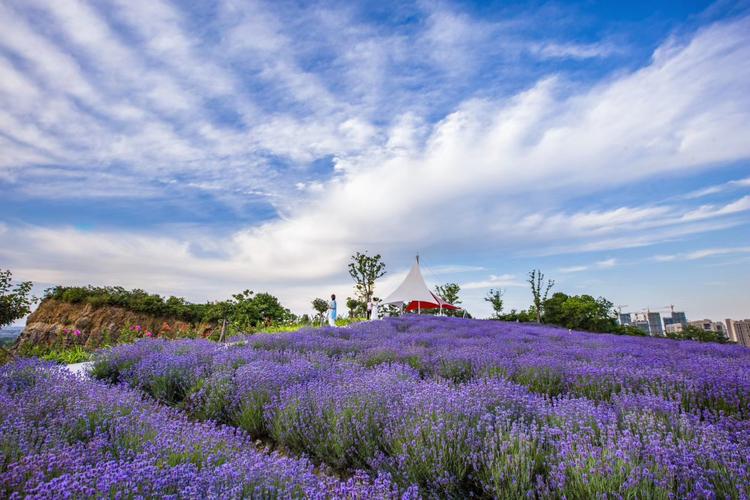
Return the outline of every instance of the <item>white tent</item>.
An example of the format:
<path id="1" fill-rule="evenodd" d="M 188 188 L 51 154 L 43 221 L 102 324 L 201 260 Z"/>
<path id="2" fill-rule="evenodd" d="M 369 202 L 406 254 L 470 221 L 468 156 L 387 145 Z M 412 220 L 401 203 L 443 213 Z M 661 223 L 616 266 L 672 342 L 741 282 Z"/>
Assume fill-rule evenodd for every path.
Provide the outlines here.
<path id="1" fill-rule="evenodd" d="M 406 306 L 406 310 L 421 312 L 421 309 L 461 309 L 456 306 L 450 304 L 434 293 L 430 291 L 425 282 L 420 270 L 419 261 L 418 255 L 414 264 L 400 286 L 380 303 L 387 305 L 387 304 L 398 305 L 402 307 Z"/>

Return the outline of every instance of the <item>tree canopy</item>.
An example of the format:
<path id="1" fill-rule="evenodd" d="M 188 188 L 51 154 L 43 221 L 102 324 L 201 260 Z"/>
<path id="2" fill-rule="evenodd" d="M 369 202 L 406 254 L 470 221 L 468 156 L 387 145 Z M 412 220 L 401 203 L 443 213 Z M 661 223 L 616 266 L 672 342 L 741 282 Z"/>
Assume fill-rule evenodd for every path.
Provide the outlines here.
<path id="1" fill-rule="evenodd" d="M 313 309 L 317 312 L 317 317 L 321 318 L 325 317 L 325 315 L 328 309 L 328 303 L 325 299 L 319 298 L 315 298 L 312 302 Z"/>
<path id="2" fill-rule="evenodd" d="M 678 340 L 692 340 L 702 342 L 708 342 L 727 343 L 729 339 L 727 337 L 723 332 L 708 331 L 693 325 L 687 325 L 679 332 L 670 332 L 666 334 L 667 337 Z"/>
<path id="3" fill-rule="evenodd" d="M 10 324 L 14 321 L 23 317 L 30 313 L 30 307 L 37 300 L 31 296 L 32 282 L 28 281 L 17 283 L 14 288 L 12 281 L 12 274 L 10 270 L 4 270 L 0 269 L 0 328 Z"/>
<path id="4" fill-rule="evenodd" d="M 349 265 L 349 273 L 355 282 L 355 288 L 360 301 L 365 304 L 373 297 L 375 282 L 386 273 L 385 266 L 379 253 L 370 257 L 367 253 L 356 252 L 351 258 L 352 261 Z"/>
<path id="5" fill-rule="evenodd" d="M 612 332 L 618 328 L 612 302 L 602 297 L 596 299 L 590 295 L 570 296 L 561 292 L 557 292 L 543 302 L 543 317 L 545 323 L 558 325 L 573 329 L 597 332 Z"/>
<path id="6" fill-rule="evenodd" d="M 444 300 L 450 304 L 458 306 L 462 303 L 459 297 L 460 287 L 457 283 L 446 283 L 443 285 L 439 285 L 435 287 L 435 293 Z M 450 316 L 458 316 L 463 314 L 463 311 L 445 310 L 444 313 Z"/>
<path id="7" fill-rule="evenodd" d="M 493 319 L 500 319 L 502 316 L 503 306 L 504 308 L 503 298 L 502 298 L 504 294 L 503 290 L 497 289 L 497 290 L 491 288 L 487 295 L 484 299 L 487 303 L 488 301 L 492 307 L 493 311 Z"/>
<path id="8" fill-rule="evenodd" d="M 460 287 L 457 283 L 446 283 L 443 285 L 439 285 L 435 287 L 435 291 L 437 295 L 447 302 L 453 305 L 458 305 L 462 303 L 459 297 Z"/>

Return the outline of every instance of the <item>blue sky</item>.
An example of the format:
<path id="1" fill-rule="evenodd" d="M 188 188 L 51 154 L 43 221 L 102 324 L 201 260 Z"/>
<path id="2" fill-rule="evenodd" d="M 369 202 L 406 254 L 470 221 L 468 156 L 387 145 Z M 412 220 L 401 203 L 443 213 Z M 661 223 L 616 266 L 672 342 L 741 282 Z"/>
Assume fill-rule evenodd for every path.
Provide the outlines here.
<path id="1" fill-rule="evenodd" d="M 505 289 L 507 307 L 526 308 L 530 297 L 524 281 L 528 270 L 538 267 L 557 282 L 555 290 L 604 296 L 632 311 L 673 304 L 693 318 L 750 317 L 750 5 L 746 2 L 297 2 L 200 2 L 136 0 L 76 1 L 9 0 L 0 4 L 0 266 L 39 284 L 116 284 L 207 301 L 246 288 L 271 291 L 297 312 L 307 312 L 312 298 L 334 292 L 344 297 L 353 294 L 345 263 L 356 249 L 382 253 L 389 272 L 377 289 L 386 295 L 406 272 L 415 253 L 421 253 L 428 281 L 461 283 L 465 305 L 479 317 L 490 313 L 482 298 L 491 287 Z"/>

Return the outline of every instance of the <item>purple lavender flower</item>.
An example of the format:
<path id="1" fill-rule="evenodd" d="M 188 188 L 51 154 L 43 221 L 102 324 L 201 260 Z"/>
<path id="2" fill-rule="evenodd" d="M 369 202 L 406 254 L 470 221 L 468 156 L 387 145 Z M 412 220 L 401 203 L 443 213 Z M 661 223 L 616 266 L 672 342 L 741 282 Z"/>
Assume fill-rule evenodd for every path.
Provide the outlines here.
<path id="1" fill-rule="evenodd" d="M 250 336 L 229 347 L 205 341 L 146 340 L 97 354 L 93 375 L 105 380 L 126 383 L 175 408 L 175 419 L 187 412 L 192 418 L 231 426 L 295 455 L 309 458 L 321 471 L 332 469 L 353 479 L 337 485 L 337 495 L 347 495 L 350 483 L 386 480 L 386 492 L 429 497 L 670 497 L 749 497 L 750 486 L 750 350 L 741 347 L 573 332 L 546 326 L 448 318 L 406 317 L 336 329 L 309 329 L 287 334 Z M 168 460 L 176 467 L 196 466 L 216 452 L 204 447 L 198 452 L 182 451 Z M 8 384 L 22 389 L 41 383 L 20 371 Z M 74 431 L 82 436 L 91 431 L 85 426 Z"/>
<path id="2" fill-rule="evenodd" d="M 0 368 L 0 496 L 7 498 L 27 496 L 38 498 L 85 497 L 268 498 L 399 498 L 399 489 L 385 473 L 374 479 L 360 472 L 345 482 L 316 472 L 308 461 L 256 450 L 246 434 L 227 427 L 190 421 L 178 411 L 145 400 L 134 390 L 81 379 L 53 365 L 36 361 L 23 361 Z M 414 497 L 414 489 L 405 489 L 405 495 Z"/>

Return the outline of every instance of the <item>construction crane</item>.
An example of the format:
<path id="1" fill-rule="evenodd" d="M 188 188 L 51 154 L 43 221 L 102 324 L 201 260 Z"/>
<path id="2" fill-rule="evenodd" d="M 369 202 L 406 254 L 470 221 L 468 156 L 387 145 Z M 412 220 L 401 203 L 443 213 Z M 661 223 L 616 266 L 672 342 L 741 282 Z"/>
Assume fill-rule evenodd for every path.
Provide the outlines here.
<path id="1" fill-rule="evenodd" d="M 619 314 L 622 314 L 622 308 L 627 307 L 629 307 L 629 305 L 617 305 L 616 307 L 618 311 Z"/>

